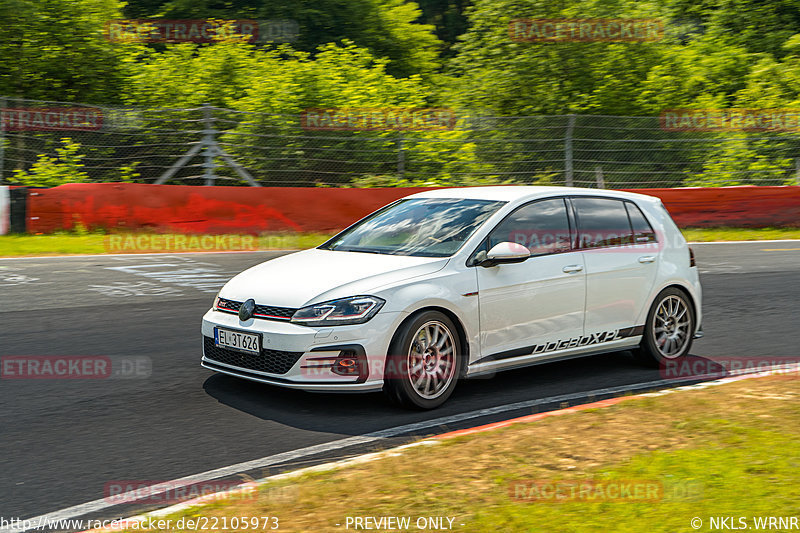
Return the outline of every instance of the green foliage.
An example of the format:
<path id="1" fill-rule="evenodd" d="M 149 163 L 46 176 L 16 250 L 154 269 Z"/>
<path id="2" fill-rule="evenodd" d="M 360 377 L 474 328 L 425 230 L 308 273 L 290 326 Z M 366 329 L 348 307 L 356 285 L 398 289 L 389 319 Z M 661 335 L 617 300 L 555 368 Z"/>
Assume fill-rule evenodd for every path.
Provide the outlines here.
<path id="1" fill-rule="evenodd" d="M 353 53 L 331 54 L 332 48 L 364 50 L 374 62 L 382 61 L 382 72 L 397 79 L 420 75 L 417 100 L 499 115 L 585 113 L 620 115 L 653 115 L 668 107 L 765 105 L 785 106 L 800 100 L 800 8 L 799 1 L 720 0 L 568 0 L 556 3 L 543 0 L 443 0 L 420 0 L 419 4 L 397 0 L 307 0 L 269 2 L 265 0 L 131 0 L 76 0 L 68 3 L 51 0 L 6 0 L 0 4 L 0 95 L 100 103 L 124 100 L 139 105 L 228 104 L 243 98 L 265 73 L 270 81 L 290 82 L 289 68 L 321 58 L 326 69 L 333 69 L 332 77 L 347 75 Z M 237 44 L 144 46 L 108 42 L 103 35 L 106 21 L 122 17 L 204 18 L 273 20 L 292 19 L 299 23 L 299 39 L 288 47 Z M 508 34 L 508 22 L 515 18 L 660 18 L 667 24 L 664 40 L 646 43 L 575 43 L 545 44 L 512 42 Z M 281 85 L 290 100 L 299 92 L 296 87 Z M 447 58 L 447 76 L 437 75 L 443 58 Z M 392 100 L 389 83 L 374 89 L 390 91 L 382 100 Z M 267 65 L 282 74 L 268 73 Z"/>
<path id="2" fill-rule="evenodd" d="M 55 148 L 55 157 L 44 154 L 39 154 L 36 161 L 28 171 L 18 169 L 14 170 L 13 181 L 23 186 L 42 187 L 53 187 L 69 183 L 84 183 L 93 181 L 85 170 L 83 160 L 86 156 L 80 152 L 81 144 L 68 137 L 60 139 L 61 145 Z M 102 181 L 136 182 L 141 175 L 135 170 L 141 162 L 133 162 L 132 164 L 120 167 L 117 175 Z"/>
<path id="3" fill-rule="evenodd" d="M 456 49 L 458 53 L 450 65 L 450 71 L 457 79 L 453 87 L 456 100 L 461 105 L 499 115 L 587 113 L 618 115 L 644 114 L 636 97 L 651 68 L 661 63 L 665 44 L 654 42 L 634 43 L 585 42 L 539 43 L 515 42 L 510 39 L 508 28 L 510 20 L 529 18 L 645 18 L 655 16 L 652 4 L 621 1 L 599 3 L 573 0 L 556 5 L 533 0 L 478 0 L 468 12 L 471 26 Z"/>
<path id="4" fill-rule="evenodd" d="M 174 107 L 195 107 L 205 103 L 222 107 L 229 106 L 244 94 L 248 81 L 252 81 L 246 74 L 255 61 L 255 55 L 251 46 L 237 43 L 223 43 L 205 46 L 186 43 L 174 45 L 161 52 L 151 48 L 141 47 L 133 50 L 126 60 L 126 73 L 122 100 L 132 105 Z"/>
<path id="5" fill-rule="evenodd" d="M 772 0 L 765 2 L 758 0 L 682 0 L 665 2 L 664 9 L 672 21 L 682 21 L 696 33 L 703 33 L 711 41 L 730 44 L 741 48 L 750 53 L 767 54 L 780 58 L 786 53 L 784 45 L 800 27 L 800 3 L 796 0 Z"/>
<path id="6" fill-rule="evenodd" d="M 120 182 L 137 182 L 142 175 L 136 171 L 137 167 L 142 163 L 138 161 L 132 162 L 132 164 L 120 167 L 119 172 L 120 172 L 119 179 Z"/>
<path id="7" fill-rule="evenodd" d="M 349 183 L 345 185 L 346 187 L 369 188 L 421 187 L 452 187 L 475 186 L 502 185 L 508 185 L 514 183 L 510 180 L 505 180 L 495 176 L 481 177 L 466 176 L 461 178 L 447 175 L 446 174 L 427 178 L 407 178 L 396 175 L 367 175 L 356 178 Z"/>
<path id="8" fill-rule="evenodd" d="M 557 173 L 541 173 L 532 177 L 532 185 L 543 186 L 552 186 L 557 185 L 558 175 Z"/>
<path id="9" fill-rule="evenodd" d="M 666 144 L 646 130 L 631 130 L 621 134 L 613 126 L 625 124 L 624 116 L 657 116 L 667 109 L 748 107 L 757 108 L 797 107 L 800 102 L 800 35 L 796 35 L 800 14 L 797 1 L 783 0 L 769 5 L 753 0 L 687 2 L 683 0 L 606 1 L 568 0 L 556 3 L 539 0 L 477 0 L 468 11 L 470 27 L 456 47 L 456 56 L 449 62 L 446 89 L 439 92 L 451 105 L 494 116 L 586 114 L 609 116 L 590 125 L 590 116 L 579 122 L 585 128 L 575 130 L 575 138 L 607 139 L 602 159 L 613 161 L 614 154 L 626 154 L 632 139 L 653 136 L 649 166 L 658 165 L 658 178 L 672 185 L 681 185 L 680 173 L 672 173 L 677 161 L 685 163 L 685 185 L 728 185 L 736 183 L 782 184 L 792 170 L 793 164 L 786 156 L 800 146 L 789 137 L 760 142 L 757 134 L 741 134 L 732 130 L 718 134 L 689 134 L 717 141 L 708 145 Z M 589 42 L 533 43 L 512 41 L 508 32 L 509 21 L 519 18 L 660 18 L 666 24 L 663 40 L 637 43 Z M 638 175 L 635 161 L 626 170 L 634 181 L 652 178 Z M 727 141 L 738 136 L 741 142 Z"/>
<path id="10" fill-rule="evenodd" d="M 794 36 L 800 24 L 799 2 L 786 0 L 769 5 L 753 0 L 734 0 L 722 4 L 715 0 L 693 3 L 682 1 L 652 0 L 633 2 L 627 0 L 603 1 L 570 0 L 556 4 L 535 0 L 477 0 L 468 13 L 471 26 L 456 49 L 458 53 L 448 67 L 455 79 L 450 87 L 455 103 L 501 115 L 584 113 L 615 115 L 656 115 L 668 107 L 729 107 L 741 104 L 743 100 L 766 102 L 760 89 L 767 84 L 770 105 L 785 105 L 797 99 L 796 79 L 800 76 L 800 66 L 795 55 L 800 48 L 800 37 Z M 665 23 L 664 37 L 661 41 L 638 43 L 535 43 L 513 42 L 508 36 L 508 22 L 516 18 L 661 18 Z"/>
<path id="11" fill-rule="evenodd" d="M 500 183 L 509 179 L 563 184 L 565 174 L 560 118 L 520 117 L 534 115 L 578 115 L 574 130 L 576 179 L 591 182 L 596 165 L 606 172 L 608 186 L 636 185 L 656 178 L 664 184 L 717 186 L 741 183 L 779 184 L 794 176 L 794 162 L 786 154 L 800 153 L 800 141 L 787 134 L 765 140 L 752 132 L 690 133 L 715 142 L 680 144 L 681 134 L 660 135 L 657 127 L 625 120 L 625 116 L 653 117 L 670 108 L 800 108 L 800 0 L 698 0 L 421 0 L 417 3 L 400 0 L 226 0 L 132 0 L 126 4 L 118 0 L 4 0 L 0 5 L 0 95 L 149 107 L 192 108 L 206 104 L 238 112 L 218 119 L 231 133 L 220 137 L 228 152 L 267 183 L 278 185 L 339 182 L 398 185 Z M 137 18 L 294 20 L 299 23 L 298 41 L 290 44 L 248 44 L 232 38 L 206 45 L 188 44 L 153 45 L 110 43 L 103 34 L 106 21 L 124 16 Z M 303 130 L 294 115 L 312 108 L 451 107 L 460 117 L 507 116 L 485 128 L 430 132 L 364 131 L 357 132 Z M 508 21 L 517 18 L 659 18 L 666 24 L 663 40 L 643 43 L 580 42 L 549 44 L 514 42 L 508 34 Z M 85 179 L 85 169 L 67 178 L 61 156 L 41 159 L 31 171 L 16 174 L 24 179 L 47 182 Z M 101 179 L 141 180 L 135 164 L 107 170 Z M 644 161 L 630 160 L 631 142 L 644 139 L 653 153 Z M 152 161 L 156 134 L 128 159 Z M 585 139 L 604 142 L 602 156 L 581 157 Z M 142 118 L 138 126 L 149 131 L 159 127 L 158 118 Z M 185 112 L 187 131 L 196 126 L 197 114 Z M 355 154 L 344 164 L 330 154 Z"/>
<path id="12" fill-rule="evenodd" d="M 425 88 L 419 76 L 397 79 L 387 73 L 388 60 L 375 58 L 370 52 L 349 42 L 321 46 L 314 58 L 309 54 L 284 46 L 274 50 L 259 50 L 252 44 L 225 42 L 207 46 L 190 44 L 175 45 L 162 52 L 149 49 L 139 49 L 134 57 L 129 58 L 124 97 L 127 103 L 150 106 L 195 107 L 205 103 L 239 110 L 278 113 L 298 113 L 308 107 L 423 106 L 425 102 Z"/>
<path id="13" fill-rule="evenodd" d="M 794 184 L 792 179 L 783 178 L 787 170 L 792 168 L 793 163 L 792 159 L 783 157 L 770 157 L 771 143 L 755 141 L 749 141 L 743 135 L 734 141 L 724 143 L 721 148 L 709 152 L 701 173 L 688 176 L 684 183 L 686 186 L 711 187 L 742 185 L 754 179 L 760 180 L 761 185 L 785 185 Z"/>
<path id="14" fill-rule="evenodd" d="M 57 157 L 52 157 L 45 154 L 40 154 L 31 169 L 27 172 L 20 170 L 14 170 L 14 180 L 21 185 L 40 187 L 53 187 L 68 183 L 79 183 L 89 181 L 88 174 L 82 170 L 83 166 L 82 160 L 85 156 L 79 153 L 81 145 L 68 137 L 61 139 L 61 146 L 56 148 Z"/>
<path id="15" fill-rule="evenodd" d="M 407 187 L 432 186 L 432 183 L 424 182 L 421 183 L 414 180 L 410 180 L 396 175 L 365 175 L 354 179 L 347 187 L 351 186 L 359 188 L 386 188 Z"/>
<path id="16" fill-rule="evenodd" d="M 471 4 L 471 0 L 419 0 L 418 3 L 422 11 L 422 20 L 427 24 L 435 25 L 437 37 L 445 43 L 445 50 L 443 56 L 452 58 L 453 52 L 451 48 L 456 42 L 459 36 L 466 32 L 468 25 L 466 10 Z"/>
<path id="17" fill-rule="evenodd" d="M 175 18 L 214 18 L 291 19 L 298 21 L 301 28 L 296 46 L 299 50 L 314 51 L 319 45 L 349 39 L 381 56 L 394 58 L 401 64 L 414 57 L 435 62 L 435 52 L 439 44 L 431 39 L 431 30 L 448 48 L 468 27 L 464 12 L 471 0 L 418 0 L 419 10 L 392 11 L 392 5 L 373 0 L 362 0 L 346 2 L 313 2 L 306 0 L 300 2 L 235 0 L 223 4 L 206 0 L 130 0 L 125 7 L 126 16 L 137 18 L 164 16 Z M 427 58 L 420 56 L 420 51 L 426 47 L 431 49 L 426 52 Z M 406 42 L 409 47 L 397 47 Z"/>
<path id="18" fill-rule="evenodd" d="M 3 0 L 0 5 L 0 95 L 39 99 L 77 101 L 90 103 L 111 102 L 117 98 L 120 79 L 118 47 L 105 39 L 103 32 L 106 21 L 120 17 L 121 1 L 112 0 Z"/>
<path id="19" fill-rule="evenodd" d="M 438 53 L 442 44 L 433 33 L 434 26 L 417 22 L 422 13 L 416 3 L 399 0 L 295 0 L 291 1 L 237 0 L 222 3 L 211 0 L 171 0 L 167 1 L 135 0 L 129 3 L 125 11 L 132 17 L 156 16 L 177 19 L 183 18 L 194 19 L 216 18 L 223 19 L 254 19 L 261 20 L 292 19 L 300 25 L 298 39 L 291 44 L 296 50 L 314 53 L 321 45 L 350 41 L 369 50 L 374 56 L 388 58 L 388 72 L 399 77 L 433 72 L 439 65 Z"/>

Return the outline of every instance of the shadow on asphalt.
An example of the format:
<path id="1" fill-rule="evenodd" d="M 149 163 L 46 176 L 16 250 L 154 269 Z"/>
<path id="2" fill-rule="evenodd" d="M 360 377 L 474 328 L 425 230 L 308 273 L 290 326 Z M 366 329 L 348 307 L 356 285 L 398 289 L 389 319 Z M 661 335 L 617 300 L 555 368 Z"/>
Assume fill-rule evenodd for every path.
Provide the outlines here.
<path id="1" fill-rule="evenodd" d="M 634 360 L 630 352 L 617 352 L 560 362 L 550 363 L 500 373 L 491 378 L 476 378 L 460 382 L 448 402 L 436 410 L 425 412 L 403 410 L 394 406 L 380 393 L 313 393 L 282 388 L 254 382 L 222 374 L 214 374 L 205 381 L 203 387 L 207 394 L 228 407 L 263 420 L 272 420 L 288 426 L 314 431 L 329 431 L 334 427 L 338 433 L 349 435 L 363 434 L 368 431 L 515 402 L 561 395 L 568 393 L 639 384 L 666 378 L 662 370 L 646 368 Z M 674 386 L 718 378 L 724 375 L 724 368 L 705 358 L 690 355 L 686 362 L 700 362 L 699 367 L 706 369 L 718 368 L 717 375 L 707 378 L 674 380 Z"/>

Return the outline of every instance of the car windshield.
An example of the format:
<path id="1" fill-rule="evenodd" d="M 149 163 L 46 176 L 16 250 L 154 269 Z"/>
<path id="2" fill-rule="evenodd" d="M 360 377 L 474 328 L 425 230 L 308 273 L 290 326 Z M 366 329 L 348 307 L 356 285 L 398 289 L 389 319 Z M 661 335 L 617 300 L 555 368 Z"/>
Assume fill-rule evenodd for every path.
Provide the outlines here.
<path id="1" fill-rule="evenodd" d="M 397 201 L 382 209 L 323 244 L 320 248 L 330 250 L 431 257 L 447 257 L 455 253 L 473 232 L 506 202 L 471 199 L 416 198 Z"/>

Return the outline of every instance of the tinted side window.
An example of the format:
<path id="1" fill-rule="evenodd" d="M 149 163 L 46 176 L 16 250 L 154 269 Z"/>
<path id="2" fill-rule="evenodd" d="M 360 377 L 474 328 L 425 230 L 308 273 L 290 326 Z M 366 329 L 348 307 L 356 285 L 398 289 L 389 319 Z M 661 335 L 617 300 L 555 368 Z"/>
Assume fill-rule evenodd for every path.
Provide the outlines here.
<path id="1" fill-rule="evenodd" d="M 582 248 L 613 246 L 632 243 L 632 232 L 626 209 L 623 201 L 609 198 L 573 198 L 572 202 L 576 208 L 579 242 Z"/>
<path id="2" fill-rule="evenodd" d="M 634 233 L 634 243 L 648 243 L 656 241 L 656 236 L 654 230 L 645 217 L 638 206 L 631 202 L 625 202 L 629 217 Z"/>
<path id="3" fill-rule="evenodd" d="M 566 251 L 570 250 L 570 231 L 569 220 L 564 199 L 553 199 L 536 201 L 519 208 L 511 214 L 496 227 L 489 236 L 489 248 L 501 242 L 516 242 L 529 248 L 532 256 Z"/>

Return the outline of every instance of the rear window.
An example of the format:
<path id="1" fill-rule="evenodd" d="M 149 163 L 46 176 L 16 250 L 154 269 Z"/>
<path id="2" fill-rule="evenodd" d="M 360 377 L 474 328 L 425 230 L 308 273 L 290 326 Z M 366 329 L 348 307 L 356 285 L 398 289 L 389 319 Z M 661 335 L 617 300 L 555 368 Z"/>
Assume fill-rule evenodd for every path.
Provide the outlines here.
<path id="1" fill-rule="evenodd" d="M 607 198 L 589 198 L 579 197 L 572 200 L 576 210 L 578 229 L 579 247 L 584 248 L 590 248 L 623 245 L 633 243 L 633 232 L 625 204 L 622 200 Z"/>
<path id="2" fill-rule="evenodd" d="M 631 202 L 625 202 L 633 232 L 633 237 L 634 243 L 650 243 L 656 241 L 656 237 L 655 232 L 638 206 Z"/>

